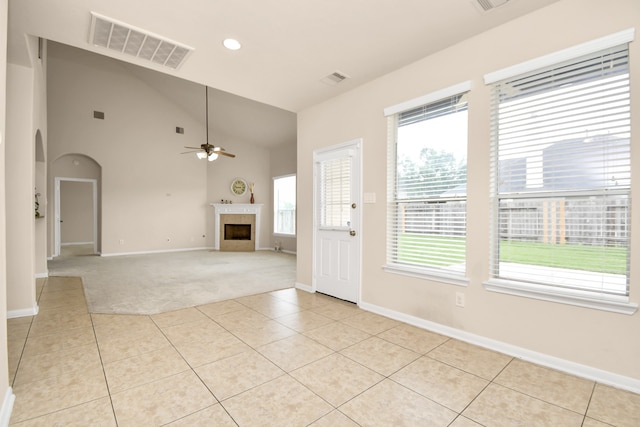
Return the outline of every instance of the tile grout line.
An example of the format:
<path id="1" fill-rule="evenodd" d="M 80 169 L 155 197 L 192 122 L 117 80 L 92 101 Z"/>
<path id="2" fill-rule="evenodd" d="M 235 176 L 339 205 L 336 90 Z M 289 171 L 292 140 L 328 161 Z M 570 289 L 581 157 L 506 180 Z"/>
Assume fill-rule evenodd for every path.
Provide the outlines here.
<path id="1" fill-rule="evenodd" d="M 98 341 L 97 334 L 95 329 L 95 325 L 93 313 L 90 313 L 87 305 L 87 310 L 90 316 L 93 334 L 96 346 L 100 360 L 102 371 L 105 382 L 105 384 L 109 398 L 111 408 L 116 426 L 119 425 L 117 416 L 113 402 L 112 394 L 109 386 L 109 382 L 107 377 L 101 350 Z M 84 294 L 84 286 L 83 288 L 83 296 Z M 85 300 L 86 302 L 86 295 Z"/>
<path id="2" fill-rule="evenodd" d="M 29 335 L 30 335 L 34 320 L 35 320 L 35 316 L 30 316 L 31 318 L 29 322 L 29 326 L 23 342 L 22 347 L 15 370 L 14 376 L 11 382 L 10 387 L 15 388 L 17 377 L 18 379 L 18 373 L 22 364 L 26 347 L 27 342 L 29 339 Z M 39 294 L 38 299 L 39 301 L 40 296 Z M 44 284 L 43 287 L 44 289 Z"/>

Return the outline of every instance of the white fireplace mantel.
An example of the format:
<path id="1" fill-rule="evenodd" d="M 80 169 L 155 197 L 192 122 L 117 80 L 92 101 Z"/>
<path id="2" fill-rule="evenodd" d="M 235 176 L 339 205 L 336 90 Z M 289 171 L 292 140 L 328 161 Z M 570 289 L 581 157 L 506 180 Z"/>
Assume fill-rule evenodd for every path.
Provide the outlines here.
<path id="1" fill-rule="evenodd" d="M 256 251 L 260 248 L 259 244 L 260 226 L 260 216 L 262 204 L 244 204 L 240 203 L 232 204 L 211 203 L 210 205 L 214 207 L 215 214 L 214 237 L 214 250 L 220 250 L 220 214 L 255 214 L 255 247 Z"/>

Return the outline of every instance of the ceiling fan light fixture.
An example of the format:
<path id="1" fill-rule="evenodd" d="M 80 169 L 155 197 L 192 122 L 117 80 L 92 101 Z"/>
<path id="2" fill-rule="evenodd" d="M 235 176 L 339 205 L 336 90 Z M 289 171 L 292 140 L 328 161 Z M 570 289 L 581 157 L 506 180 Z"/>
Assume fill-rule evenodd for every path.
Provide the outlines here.
<path id="1" fill-rule="evenodd" d="M 206 159 L 209 161 L 214 161 L 221 155 L 232 158 L 236 158 L 235 154 L 226 152 L 224 148 L 215 146 L 209 142 L 209 133 L 208 90 L 208 86 L 205 86 L 205 123 L 206 143 L 201 144 L 200 147 L 188 146 L 184 147 L 191 150 L 198 150 L 195 152 L 198 159 Z M 184 154 L 191 153 L 192 151 L 181 153 Z"/>
<path id="2" fill-rule="evenodd" d="M 232 50 L 238 50 L 242 47 L 240 42 L 237 40 L 232 38 L 228 38 L 223 40 L 223 44 L 227 49 Z"/>

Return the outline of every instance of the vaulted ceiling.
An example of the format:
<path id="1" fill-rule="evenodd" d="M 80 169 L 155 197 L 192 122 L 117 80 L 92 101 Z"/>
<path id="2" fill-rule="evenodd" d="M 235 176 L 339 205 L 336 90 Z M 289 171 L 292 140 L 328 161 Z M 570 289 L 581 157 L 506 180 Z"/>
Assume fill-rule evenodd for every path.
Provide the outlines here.
<path id="1" fill-rule="evenodd" d="M 34 36 L 114 58 L 128 63 L 217 89 L 226 96 L 217 98 L 236 105 L 240 113 L 269 106 L 294 113 L 326 100 L 477 34 L 548 5 L 557 0 L 163 0 L 9 0 L 9 16 L 8 59 L 12 64 L 29 65 L 25 36 Z M 91 43 L 92 12 L 131 29 L 192 49 L 177 69 Z M 221 44 L 228 37 L 237 39 L 243 46 L 240 50 L 230 51 Z M 329 84 L 322 80 L 336 71 L 347 78 L 338 84 Z M 220 105 L 220 111 L 233 111 Z M 246 99 L 237 99 L 227 94 L 236 95 Z M 247 100 L 258 101 L 253 106 Z"/>

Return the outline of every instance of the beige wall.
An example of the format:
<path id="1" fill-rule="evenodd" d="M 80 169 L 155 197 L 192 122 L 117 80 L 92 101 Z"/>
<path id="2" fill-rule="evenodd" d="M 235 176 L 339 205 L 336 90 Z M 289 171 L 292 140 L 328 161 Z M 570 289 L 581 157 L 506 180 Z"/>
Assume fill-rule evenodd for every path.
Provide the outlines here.
<path id="1" fill-rule="evenodd" d="M 37 37 L 29 36 L 28 41 L 33 65 L 34 79 L 33 117 L 32 138 L 31 145 L 35 144 L 34 149 L 35 168 L 32 185 L 40 194 L 40 199 L 41 212 L 46 212 L 46 208 L 48 196 L 46 181 L 47 131 L 46 87 L 46 50 L 47 46 L 44 40 L 42 44 L 42 59 L 38 58 L 38 41 Z M 36 220 L 34 232 L 35 245 L 34 252 L 34 264 L 36 277 L 44 277 L 48 276 L 46 243 L 47 235 L 47 225 L 45 220 Z"/>
<path id="2" fill-rule="evenodd" d="M 237 176 L 255 184 L 255 203 L 263 204 L 260 237 L 260 248 L 271 248 L 271 155 L 268 149 L 210 130 L 210 142 L 221 145 L 236 155 L 235 159 L 222 156 L 215 162 L 199 161 L 194 154 L 179 154 L 185 151 L 184 146 L 200 146 L 206 139 L 203 117 L 185 109 L 143 81 L 150 71 L 135 70 L 114 60 L 52 43 L 48 65 L 48 87 L 49 132 L 48 163 L 50 167 L 59 157 L 70 153 L 87 155 L 101 166 L 101 216 L 102 254 L 109 254 L 214 247 L 214 212 L 209 203 L 218 203 L 220 199 L 231 200 L 235 203 L 249 203 L 250 195 L 234 196 L 230 190 L 231 181 Z M 193 100 L 200 106 L 200 86 L 177 79 L 162 80 L 177 86 L 164 93 L 194 91 L 198 97 Z M 93 119 L 93 110 L 105 112 L 105 120 Z M 184 127 L 184 135 L 175 134 L 175 126 Z M 296 170 L 294 156 L 288 170 Z M 55 175 L 49 172 L 49 181 Z M 49 210 L 54 209 L 50 199 Z"/>
<path id="3" fill-rule="evenodd" d="M 200 144 L 204 131 L 196 120 L 131 73 L 119 62 L 58 45 L 50 45 L 48 82 L 49 140 L 48 154 L 49 166 L 65 154 L 82 154 L 94 160 L 101 168 L 101 253 L 106 254 L 186 249 L 206 246 L 202 235 L 206 233 L 205 217 L 206 205 L 206 163 L 181 153 L 186 145 Z M 105 120 L 93 119 L 93 110 L 105 112 Z M 182 126 L 187 130 L 183 136 L 175 132 L 175 126 Z"/>
<path id="4" fill-rule="evenodd" d="M 7 258 L 5 225 L 6 221 L 5 209 L 6 205 L 5 180 L 5 153 L 6 143 L 5 139 L 6 133 L 5 118 L 6 111 L 5 107 L 6 95 L 6 70 L 7 18 L 8 0 L 0 0 L 0 316 L 6 319 L 7 309 L 7 291 L 6 272 Z M 0 417 L 6 418 L 10 416 L 14 396 L 9 385 L 8 368 L 7 335 L 6 322 L 0 322 Z"/>
<path id="5" fill-rule="evenodd" d="M 207 242 L 210 247 L 214 247 L 214 223 L 215 219 L 214 210 L 208 203 L 220 203 L 221 199 L 228 200 L 234 203 L 250 203 L 250 194 L 248 190 L 244 196 L 236 196 L 231 193 L 231 183 L 236 176 L 245 179 L 248 184 L 255 183 L 254 204 L 262 204 L 259 240 L 260 249 L 268 246 L 270 232 L 268 218 L 271 203 L 269 197 L 270 169 L 269 160 L 270 154 L 268 149 L 227 137 L 221 138 L 214 135 L 213 140 L 225 141 L 220 143 L 226 150 L 235 154 L 237 158 L 219 158 L 215 162 L 207 162 Z"/>
<path id="6" fill-rule="evenodd" d="M 7 301 L 9 317 L 33 314 L 37 313 L 35 291 L 35 221 L 34 205 L 35 149 L 33 126 L 34 71 L 30 68 L 9 64 L 7 68 L 7 80 L 12 83 L 7 85 L 7 104 L 12 106 L 7 111 L 6 148 L 6 166 L 7 236 L 7 247 L 11 249 L 7 253 Z"/>
<path id="7" fill-rule="evenodd" d="M 640 313 L 626 315 L 494 293 L 485 290 L 481 283 L 488 279 L 489 253 L 489 88 L 482 83 L 484 74 L 590 40 L 640 25 L 640 3 L 636 0 L 563 0 L 544 9 L 472 38 L 385 76 L 369 84 L 299 113 L 298 128 L 298 232 L 297 282 L 308 286 L 312 285 L 312 154 L 315 149 L 363 137 L 363 192 L 376 193 L 377 203 L 364 205 L 363 217 L 362 276 L 362 303 L 379 310 L 452 328 L 509 346 L 571 362 L 573 367 L 581 365 L 612 374 L 613 381 L 630 379 L 633 387 L 640 390 Z M 386 183 L 387 150 L 387 131 L 383 108 L 462 82 L 471 79 L 473 85 L 469 100 L 469 114 L 467 275 L 470 281 L 467 288 L 387 273 L 381 269 L 385 263 Z M 640 35 L 636 35 L 636 41 L 631 44 L 631 57 L 633 112 L 640 110 Z M 640 267 L 636 263 L 631 266 L 631 301 L 640 302 Z M 455 307 L 455 291 L 464 291 L 466 298 L 466 308 Z M 640 174 L 640 151 L 633 150 L 633 174 Z M 640 252 L 640 232 L 632 235 L 632 255 Z M 632 230 L 640 230 L 640 210 L 634 209 L 632 216 Z M 633 114 L 632 128 L 640 127 L 640 114 Z M 635 131 L 632 146 L 640 145 L 640 135 Z M 640 185 L 635 185 L 632 199 L 638 200 Z"/>

